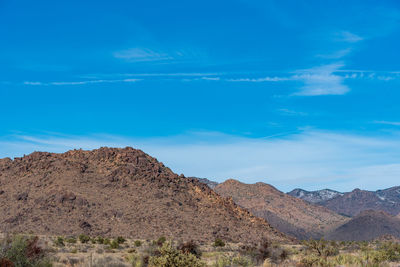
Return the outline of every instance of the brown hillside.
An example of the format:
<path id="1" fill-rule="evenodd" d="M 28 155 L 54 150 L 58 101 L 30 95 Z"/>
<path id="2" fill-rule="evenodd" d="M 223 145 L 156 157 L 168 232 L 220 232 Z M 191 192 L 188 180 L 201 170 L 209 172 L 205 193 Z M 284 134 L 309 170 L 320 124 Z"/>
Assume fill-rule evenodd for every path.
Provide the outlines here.
<path id="1" fill-rule="evenodd" d="M 391 236 L 394 238 L 400 238 L 400 220 L 397 218 L 383 211 L 368 210 L 362 212 L 345 224 L 341 226 L 331 233 L 329 234 L 328 238 L 333 240 L 360 241 L 367 240 L 367 241 L 381 238 L 383 236 Z"/>
<path id="2" fill-rule="evenodd" d="M 265 183 L 245 184 L 235 180 L 231 179 L 215 187 L 215 191 L 223 196 L 231 196 L 235 202 L 241 206 L 246 208 L 254 214 L 265 219 L 274 227 L 285 233 L 295 236 L 300 239 L 315 238 L 319 238 L 340 225 L 346 222 L 348 219 L 329 210 L 323 207 L 310 204 L 300 199 L 288 195 Z"/>
<path id="3" fill-rule="evenodd" d="M 0 232 L 33 232 L 39 234 L 66 235 L 76 235 L 84 232 L 91 235 L 122 236 L 145 239 L 153 239 L 163 235 L 177 239 L 192 239 L 200 241 L 209 241 L 219 237 L 225 240 L 247 242 L 257 241 L 264 237 L 277 240 L 287 239 L 284 235 L 270 226 L 266 221 L 255 217 L 245 210 L 235 205 L 232 200 L 222 198 L 207 186 L 195 180 L 176 175 L 168 168 L 154 158 L 141 151 L 130 148 L 119 149 L 113 148 L 102 148 L 92 151 L 74 150 L 61 154 L 38 152 L 13 160 L 6 158 L 0 160 Z"/>

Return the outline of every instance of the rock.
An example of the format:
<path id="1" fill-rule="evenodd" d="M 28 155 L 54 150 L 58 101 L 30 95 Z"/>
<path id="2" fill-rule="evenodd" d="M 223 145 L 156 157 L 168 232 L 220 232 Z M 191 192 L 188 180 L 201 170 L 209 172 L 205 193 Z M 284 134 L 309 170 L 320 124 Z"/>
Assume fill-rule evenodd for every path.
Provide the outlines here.
<path id="1" fill-rule="evenodd" d="M 26 201 L 28 197 L 28 193 L 27 192 L 23 192 L 23 193 L 18 194 L 15 196 L 16 200 L 21 201 Z"/>
<path id="2" fill-rule="evenodd" d="M 85 230 L 91 229 L 92 225 L 85 221 L 82 221 L 79 225 L 79 227 Z"/>

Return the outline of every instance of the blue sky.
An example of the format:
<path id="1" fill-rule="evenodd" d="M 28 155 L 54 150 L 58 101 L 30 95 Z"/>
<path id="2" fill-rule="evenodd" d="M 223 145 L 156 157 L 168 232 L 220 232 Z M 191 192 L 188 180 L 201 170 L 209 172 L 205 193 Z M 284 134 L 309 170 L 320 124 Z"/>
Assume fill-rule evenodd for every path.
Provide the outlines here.
<path id="1" fill-rule="evenodd" d="M 284 191 L 299 187 L 310 189 L 330 188 L 347 191 L 356 187 L 373 190 L 399 184 L 400 166 L 400 65 L 400 3 L 396 1 L 207 1 L 19 1 L 1 0 L 0 9 L 0 157 L 14 157 L 40 150 L 62 152 L 72 148 L 92 149 L 101 146 L 133 146 L 151 154 L 179 173 L 221 181 L 232 177 L 248 183 L 260 181 L 270 183 Z"/>

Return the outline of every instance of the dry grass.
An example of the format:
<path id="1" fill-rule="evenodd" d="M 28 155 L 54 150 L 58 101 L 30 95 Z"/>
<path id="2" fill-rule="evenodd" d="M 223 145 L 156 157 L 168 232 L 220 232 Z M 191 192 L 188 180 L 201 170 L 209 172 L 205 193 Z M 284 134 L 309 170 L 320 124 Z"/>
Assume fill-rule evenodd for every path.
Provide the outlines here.
<path id="1" fill-rule="evenodd" d="M 288 266 L 302 267 L 315 266 L 400 266 L 400 245 L 388 242 L 348 242 L 336 243 L 326 242 L 319 244 L 310 241 L 300 245 L 281 245 L 274 243 L 269 243 L 267 247 L 260 246 L 256 247 L 250 247 L 237 243 L 228 243 L 223 247 L 217 247 L 211 242 L 197 248 L 201 253 L 200 259 L 209 267 L 246 267 L 255 266 L 259 267 Z M 128 239 L 119 244 L 118 248 L 111 248 L 110 243 L 117 240 L 101 238 L 98 243 L 98 238 L 92 238 L 83 242 L 78 239 L 74 244 L 66 241 L 69 237 L 59 237 L 39 236 L 40 244 L 45 248 L 54 266 L 71 266 L 98 267 L 102 266 L 121 267 L 127 266 L 140 267 L 145 267 L 146 257 L 156 256 L 161 244 L 156 240 L 140 240 L 140 247 L 138 240 Z M 283 258 L 279 258 L 283 250 L 287 255 Z M 174 242 L 174 246 L 178 247 L 178 242 Z M 323 250 L 318 252 L 323 246 Z"/>

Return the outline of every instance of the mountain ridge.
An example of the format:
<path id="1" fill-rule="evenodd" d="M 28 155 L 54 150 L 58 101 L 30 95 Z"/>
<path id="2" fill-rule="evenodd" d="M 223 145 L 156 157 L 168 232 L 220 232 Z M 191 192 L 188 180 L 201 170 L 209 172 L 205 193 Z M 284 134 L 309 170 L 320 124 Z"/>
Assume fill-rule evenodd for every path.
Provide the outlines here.
<path id="1" fill-rule="evenodd" d="M 320 238 L 343 223 L 347 222 L 348 219 L 329 210 L 323 207 L 311 204 L 300 199 L 295 198 L 280 191 L 268 184 L 260 182 L 253 184 L 246 184 L 233 179 L 229 179 L 224 182 L 216 186 L 214 190 L 221 195 L 227 197 L 231 197 L 239 205 L 247 209 L 257 216 L 264 218 L 273 226 L 283 232 L 301 239 L 316 238 Z"/>
<path id="2" fill-rule="evenodd" d="M 153 239 L 163 236 L 185 240 L 193 239 L 203 242 L 212 240 L 217 237 L 228 241 L 255 242 L 263 238 L 274 240 L 292 240 L 272 227 L 263 219 L 257 218 L 246 210 L 238 206 L 230 199 L 221 197 L 204 184 L 192 179 L 177 175 L 156 159 L 139 150 L 131 148 L 103 148 L 89 151 L 81 150 L 72 150 L 62 153 L 35 152 L 29 155 L 15 159 L 5 158 L 0 160 L 0 231 L 5 233 L 14 232 L 33 232 L 37 234 L 74 235 L 85 233 L 92 235 L 115 236 L 121 235 L 144 239 Z"/>
<path id="3" fill-rule="evenodd" d="M 350 192 L 343 193 L 328 189 L 324 189 L 334 193 L 324 198 L 324 197 L 318 194 L 325 190 L 309 191 L 301 189 L 295 189 L 287 193 L 295 197 L 300 198 L 312 203 L 323 206 L 333 211 L 346 216 L 355 216 L 365 210 L 379 210 L 387 212 L 392 215 L 396 215 L 400 213 L 400 186 L 395 186 L 386 189 L 382 189 L 374 191 L 362 190 L 358 188 L 355 189 Z"/>

